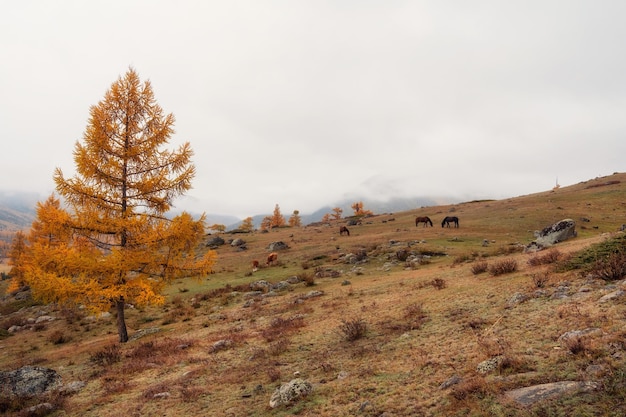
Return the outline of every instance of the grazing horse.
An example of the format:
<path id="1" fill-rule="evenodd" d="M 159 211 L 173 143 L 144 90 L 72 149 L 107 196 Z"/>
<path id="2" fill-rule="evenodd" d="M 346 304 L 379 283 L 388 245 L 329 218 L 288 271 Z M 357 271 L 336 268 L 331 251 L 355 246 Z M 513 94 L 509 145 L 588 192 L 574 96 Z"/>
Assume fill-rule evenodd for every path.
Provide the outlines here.
<path id="1" fill-rule="evenodd" d="M 426 227 L 429 223 L 432 228 L 433 226 L 433 224 L 431 220 L 428 216 L 423 216 L 425 217 L 416 217 L 415 222 L 416 228 L 419 224 L 420 223 L 424 223 L 424 227 Z"/>
<path id="2" fill-rule="evenodd" d="M 256 272 L 258 270 L 259 266 L 259 261 L 257 260 L 253 260 L 252 263 L 253 268 L 253 272 Z"/>
<path id="3" fill-rule="evenodd" d="M 442 228 L 447 225 L 448 229 L 450 227 L 450 223 L 454 223 L 455 227 L 458 228 L 459 226 L 459 221 L 458 217 L 454 216 L 448 216 L 444 218 L 442 222 Z"/>
<path id="4" fill-rule="evenodd" d="M 350 235 L 349 229 L 345 226 L 341 226 L 340 229 L 340 235 L 343 235 L 344 233 L 348 235 L 349 237 Z"/>
<path id="5" fill-rule="evenodd" d="M 269 265 L 274 265 L 277 261 L 278 257 L 278 254 L 275 252 L 273 252 L 269 254 L 267 258 L 266 265 L 271 266 Z"/>

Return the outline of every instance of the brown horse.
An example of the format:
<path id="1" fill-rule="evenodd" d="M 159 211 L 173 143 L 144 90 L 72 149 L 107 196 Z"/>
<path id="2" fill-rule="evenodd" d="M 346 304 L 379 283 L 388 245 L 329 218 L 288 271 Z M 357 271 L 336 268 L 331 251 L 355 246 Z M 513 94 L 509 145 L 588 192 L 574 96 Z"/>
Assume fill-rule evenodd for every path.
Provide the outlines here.
<path id="1" fill-rule="evenodd" d="M 423 216 L 425 217 L 416 217 L 415 222 L 416 228 L 419 224 L 420 223 L 424 223 L 424 227 L 426 227 L 429 223 L 432 228 L 433 226 L 433 224 L 431 220 L 428 216 Z"/>
<path id="2" fill-rule="evenodd" d="M 345 226 L 341 226 L 340 229 L 340 235 L 343 235 L 344 233 L 348 235 L 349 237 L 350 235 L 349 229 Z"/>
<path id="3" fill-rule="evenodd" d="M 267 258 L 266 265 L 271 266 L 269 265 L 274 265 L 277 261 L 278 257 L 278 254 L 275 252 L 273 252 L 269 254 Z"/>

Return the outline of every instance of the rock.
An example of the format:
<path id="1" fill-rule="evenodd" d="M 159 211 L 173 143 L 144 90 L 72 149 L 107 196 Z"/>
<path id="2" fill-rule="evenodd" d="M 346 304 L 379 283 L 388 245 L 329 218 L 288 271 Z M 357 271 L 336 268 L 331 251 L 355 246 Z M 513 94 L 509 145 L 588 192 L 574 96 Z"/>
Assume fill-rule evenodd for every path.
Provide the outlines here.
<path id="1" fill-rule="evenodd" d="M 268 249 L 268 250 L 272 252 L 276 251 L 285 250 L 289 249 L 289 246 L 285 243 L 281 241 L 277 241 L 269 244 Z"/>
<path id="2" fill-rule="evenodd" d="M 597 301 L 600 303 L 604 303 L 618 299 L 624 296 L 625 292 L 622 290 L 619 290 L 612 292 L 602 297 Z"/>
<path id="3" fill-rule="evenodd" d="M 249 284 L 251 290 L 254 291 L 258 291 L 263 292 L 261 293 L 267 292 L 272 288 L 272 284 L 265 280 L 258 280 L 260 281 L 256 281 Z"/>
<path id="4" fill-rule="evenodd" d="M 42 315 L 44 316 L 39 316 L 35 321 L 36 324 L 41 323 L 54 321 L 55 319 L 54 317 L 47 315 Z"/>
<path id="5" fill-rule="evenodd" d="M 455 385 L 459 384 L 462 380 L 460 376 L 456 375 L 454 375 L 447 380 L 442 383 L 439 387 L 440 390 L 446 389 L 454 385 Z"/>
<path id="6" fill-rule="evenodd" d="M 564 219 L 548 227 L 537 233 L 534 244 L 540 247 L 548 247 L 558 243 L 577 236 L 577 233 L 575 229 L 575 221 L 571 219 Z"/>
<path id="7" fill-rule="evenodd" d="M 212 353 L 227 349 L 233 345 L 233 341 L 229 339 L 221 339 L 212 344 L 211 348 L 208 350 Z"/>
<path id="8" fill-rule="evenodd" d="M 73 381 L 67 384 L 66 384 L 62 387 L 61 392 L 64 395 L 71 395 L 77 393 L 83 389 L 86 385 L 86 382 L 82 381 Z"/>
<path id="9" fill-rule="evenodd" d="M 4 396 L 29 397 L 41 394 L 60 387 L 62 382 L 61 376 L 54 369 L 40 367 L 26 366 L 13 371 L 6 371 L 0 372 L 0 395 Z"/>
<path id="10" fill-rule="evenodd" d="M 280 386 L 272 395 L 269 402 L 270 408 L 275 408 L 281 405 L 287 405 L 304 396 L 308 395 L 313 389 L 312 383 L 300 378 L 296 378 Z"/>
<path id="11" fill-rule="evenodd" d="M 569 331 L 561 335 L 558 340 L 561 342 L 564 342 L 571 339 L 580 338 L 588 336 L 597 336 L 602 335 L 602 330 L 599 328 L 585 328 L 587 329 Z"/>
<path id="12" fill-rule="evenodd" d="M 213 236 L 208 239 L 206 243 L 206 246 L 213 249 L 225 244 L 225 240 L 218 236 Z"/>
<path id="13" fill-rule="evenodd" d="M 496 356 L 482 362 L 477 365 L 477 372 L 484 374 L 488 373 L 497 369 L 504 360 L 504 356 Z"/>
<path id="14" fill-rule="evenodd" d="M 243 239 L 239 238 L 235 238 L 231 243 L 231 246 L 235 247 L 240 246 L 242 246 L 246 244 L 246 243 Z"/>
<path id="15" fill-rule="evenodd" d="M 571 394 L 577 392 L 584 392 L 596 390 L 600 388 L 600 384 L 595 382 L 573 381 L 561 381 L 520 388 L 504 392 L 505 396 L 517 403 L 523 406 L 529 406 L 539 401 L 559 397 L 567 394 Z"/>

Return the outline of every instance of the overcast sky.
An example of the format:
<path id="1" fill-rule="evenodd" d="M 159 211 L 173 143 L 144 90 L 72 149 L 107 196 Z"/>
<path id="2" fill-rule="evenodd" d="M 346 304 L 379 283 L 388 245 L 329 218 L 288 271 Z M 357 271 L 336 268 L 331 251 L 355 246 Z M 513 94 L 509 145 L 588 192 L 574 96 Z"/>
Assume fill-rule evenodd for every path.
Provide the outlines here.
<path id="1" fill-rule="evenodd" d="M 626 1 L 564 1 L 513 1 L 279 0 L 77 1 L 22 0 L 3 3 L 0 9 L 0 189 L 51 193 L 53 169 L 60 166 L 67 178 L 74 174 L 73 148 L 86 129 L 90 106 L 97 104 L 111 85 L 131 67 L 152 84 L 157 102 L 177 119 L 170 149 L 188 140 L 195 152 L 196 177 L 183 208 L 242 217 L 271 212 L 277 203 L 286 216 L 296 209 L 304 214 L 345 199 L 365 197 L 384 200 L 394 197 L 449 196 L 465 199 L 512 197 L 551 189 L 557 181 L 563 186 L 626 170 Z"/>

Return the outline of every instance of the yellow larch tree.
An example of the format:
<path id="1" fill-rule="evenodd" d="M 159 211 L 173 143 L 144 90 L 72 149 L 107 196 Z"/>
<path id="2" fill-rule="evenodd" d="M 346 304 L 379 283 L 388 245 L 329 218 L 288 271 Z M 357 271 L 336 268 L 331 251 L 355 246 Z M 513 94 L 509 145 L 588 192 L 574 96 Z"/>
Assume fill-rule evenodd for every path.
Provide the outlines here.
<path id="1" fill-rule="evenodd" d="M 270 231 L 272 227 L 272 217 L 270 216 L 265 216 L 262 221 L 261 224 L 261 229 L 266 231 Z"/>
<path id="2" fill-rule="evenodd" d="M 280 208 L 278 204 L 276 204 L 274 210 L 273 215 L 271 218 L 271 227 L 280 227 L 285 226 L 286 222 L 284 217 L 281 213 Z"/>
<path id="3" fill-rule="evenodd" d="M 343 209 L 340 208 L 340 207 L 336 207 L 332 209 L 333 213 L 332 215 L 335 220 L 340 220 L 342 217 Z"/>
<path id="4" fill-rule="evenodd" d="M 239 229 L 245 232 L 250 232 L 254 231 L 254 227 L 253 218 L 251 217 L 246 217 L 242 222 L 240 226 L 239 225 Z"/>
<path id="5" fill-rule="evenodd" d="M 301 218 L 298 210 L 294 210 L 288 221 L 289 226 L 294 227 L 300 227 L 301 225 Z"/>
<path id="6" fill-rule="evenodd" d="M 18 290 L 26 285 L 25 278 L 25 269 L 28 263 L 28 257 L 29 251 L 26 236 L 23 231 L 17 231 L 12 241 L 8 254 L 8 265 L 12 267 L 9 272 L 11 279 L 6 291 L 8 293 Z"/>
<path id="7" fill-rule="evenodd" d="M 215 252 L 205 250 L 200 243 L 205 233 L 205 218 L 195 219 L 185 212 L 173 218 L 166 217 L 175 199 L 189 189 L 196 170 L 191 161 L 193 153 L 188 142 L 173 150 L 164 149 L 173 133 L 174 115 L 165 114 L 156 101 L 149 81 L 142 82 L 133 68 L 111 86 L 101 101 L 90 109 L 90 117 L 81 142 L 76 143 L 74 151 L 76 174 L 71 178 L 66 178 L 59 167 L 53 172 L 56 188 L 68 210 L 63 209 L 53 197 L 38 207 L 38 215 L 32 230 L 33 261 L 26 277 L 34 296 L 48 302 L 81 304 L 95 311 L 116 310 L 119 342 L 129 341 L 124 315 L 126 302 L 140 305 L 164 303 L 162 292 L 166 284 L 177 278 L 206 276 L 210 272 L 216 258 Z"/>

